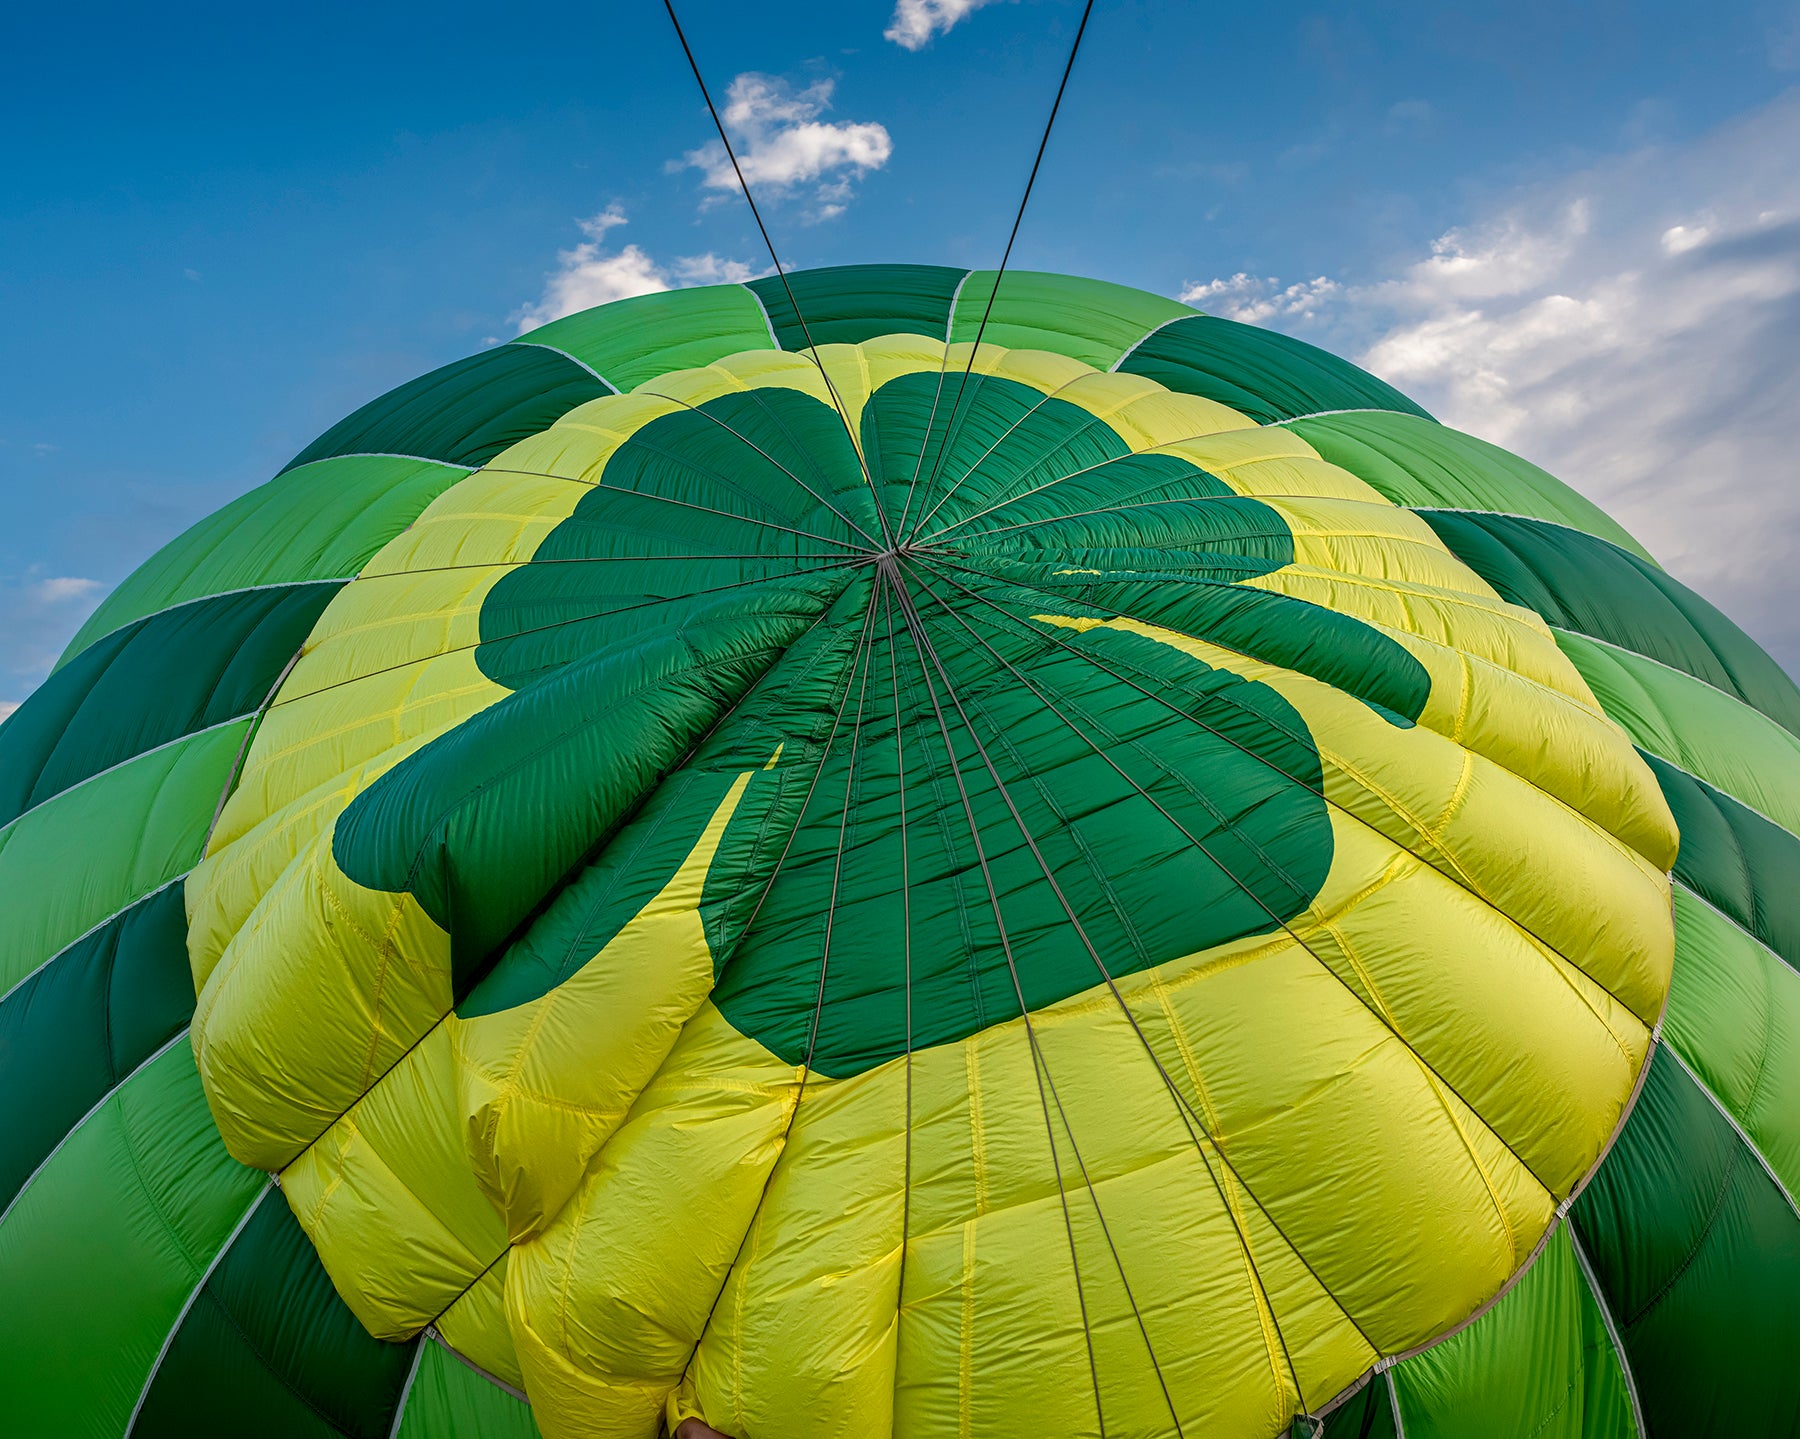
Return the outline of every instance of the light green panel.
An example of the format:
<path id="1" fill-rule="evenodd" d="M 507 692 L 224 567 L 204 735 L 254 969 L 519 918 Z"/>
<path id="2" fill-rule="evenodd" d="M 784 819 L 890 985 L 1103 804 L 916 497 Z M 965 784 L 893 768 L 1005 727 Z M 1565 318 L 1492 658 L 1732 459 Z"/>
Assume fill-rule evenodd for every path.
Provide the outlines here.
<path id="1" fill-rule="evenodd" d="M 1355 411 L 1287 421 L 1285 425 L 1313 445 L 1324 458 L 1354 473 L 1391 501 L 1411 508 L 1445 508 L 1517 514 L 1562 524 L 1607 540 L 1651 562 L 1650 554 L 1621 526 L 1594 503 L 1542 469 L 1497 446 L 1431 420 L 1391 411 Z"/>
<path id="2" fill-rule="evenodd" d="M 61 1439 L 114 1439 L 122 1433 L 168 1333 L 219 1250 L 267 1184 L 267 1176 L 238 1164 L 226 1153 L 207 1108 L 190 1047 L 184 1036 L 135 1073 L 76 1129 L 20 1195 L 0 1227 L 0 1385 L 6 1433 Z"/>
<path id="3" fill-rule="evenodd" d="M 1106 370 L 1151 330 L 1172 320 L 1199 312 L 1164 297 L 1108 282 L 1037 272 L 1008 270 L 1001 281 L 985 331 L 980 330 L 983 313 L 994 290 L 995 270 L 972 271 L 962 285 L 952 317 L 951 337 L 954 342 L 972 342 L 980 331 L 984 344 L 1053 351 Z"/>
<path id="4" fill-rule="evenodd" d="M 1624 1373 L 1596 1302 L 1584 1280 L 1565 1225 L 1559 1223 L 1533 1266 L 1490 1310 L 1458 1334 L 1394 1367 L 1392 1374 L 1406 1439 L 1633 1439 L 1637 1432 Z"/>
<path id="5" fill-rule="evenodd" d="M 1677 884 L 1674 891 L 1677 934 L 1676 960 L 1664 1031 L 1666 1039 L 1750 1138 L 1791 1195 L 1800 1196 L 1800 975 L 1729 919 Z"/>
<path id="6" fill-rule="evenodd" d="M 1800 740 L 1753 708 L 1697 679 L 1650 659 L 1558 629 L 1556 642 L 1581 673 L 1609 717 L 1621 724 L 1636 744 L 1704 780 L 1793 832 L 1800 835 Z"/>
<path id="7" fill-rule="evenodd" d="M 621 392 L 673 370 L 703 366 L 733 353 L 776 348 L 763 310 L 754 293 L 740 285 L 722 285 L 668 291 L 631 298 L 555 320 L 521 337 L 521 343 L 549 346 L 581 362 Z"/>
<path id="8" fill-rule="evenodd" d="M 538 1439 L 539 1433 L 529 1406 L 468 1367 L 437 1342 L 427 1341 L 423 1344 L 418 1366 L 410 1386 L 396 1439 Z"/>
<path id="9" fill-rule="evenodd" d="M 348 456 L 323 460 L 288 471 L 226 505 L 166 545 L 128 577 L 105 599 L 77 634 L 58 663 L 66 662 L 94 639 L 142 616 L 203 596 L 271 584 L 355 576 L 374 553 L 414 521 L 430 501 L 468 473 L 460 467 L 386 456 Z"/>
<path id="10" fill-rule="evenodd" d="M 0 829 L 0 912 L 7 920 L 0 928 L 0 993 L 97 924 L 197 864 L 216 808 L 253 721 L 248 718 L 195 734 L 138 757 L 59 794 Z"/>

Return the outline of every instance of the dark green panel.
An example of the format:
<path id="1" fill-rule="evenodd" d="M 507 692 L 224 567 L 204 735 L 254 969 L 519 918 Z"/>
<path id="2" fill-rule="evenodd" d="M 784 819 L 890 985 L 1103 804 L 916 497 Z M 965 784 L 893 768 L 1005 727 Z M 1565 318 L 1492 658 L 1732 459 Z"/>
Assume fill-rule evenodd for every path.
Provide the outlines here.
<path id="1" fill-rule="evenodd" d="M 1800 1220 L 1744 1142 L 1671 1054 L 1659 1048 L 1640 1097 L 1619 1139 L 1572 1215 L 1627 1350 L 1650 1436 L 1722 1439 L 1800 1433 Z"/>
<path id="2" fill-rule="evenodd" d="M 361 407 L 310 444 L 285 469 L 334 456 L 353 454 L 403 455 L 458 465 L 479 466 L 513 443 L 537 433 L 579 405 L 613 390 L 568 356 L 533 345 L 505 345 L 456 361 L 399 387 Z"/>
<path id="3" fill-rule="evenodd" d="M 1394 503 L 1414 508 L 1442 508 L 1522 514 L 1561 523 L 1610 540 L 1643 558 L 1651 558 L 1624 529 L 1594 503 L 1537 466 L 1491 443 L 1413 414 L 1377 410 L 1327 414 L 1285 422 L 1294 433 L 1311 444 L 1324 459 L 1349 471 Z"/>
<path id="4" fill-rule="evenodd" d="M 1040 594 L 987 584 L 983 591 L 1014 618 L 934 581 L 942 606 L 921 581 L 913 593 L 930 661 L 904 632 L 867 645 L 845 723 L 856 743 L 833 746 L 754 926 L 730 947 L 713 1000 L 732 1023 L 785 1059 L 835 1076 L 861 1072 L 906 1052 L 909 1022 L 914 1048 L 949 1043 L 1020 1014 L 1042 1008 L 1103 982 L 1099 962 L 1120 976 L 1278 926 L 1310 904 L 1329 867 L 1333 845 L 1316 750 L 1302 720 L 1277 693 L 1143 637 L 1109 630 L 1047 632 L 1029 617 L 1051 607 Z M 1027 830 L 1092 944 L 1091 953 L 1040 866 Z M 896 960 L 894 935 L 910 933 L 911 975 Z M 905 832 L 908 884 L 902 885 L 902 803 L 912 819 Z M 895 711 L 907 766 L 900 781 Z M 985 866 L 1000 900 L 997 913 L 982 876 Z M 968 791 L 972 826 L 953 769 Z"/>
<path id="5" fill-rule="evenodd" d="M 1154 332 L 1116 366 L 1119 372 L 1144 376 L 1172 390 L 1218 401 L 1264 424 L 1325 411 L 1371 409 L 1400 412 L 1430 418 L 1422 408 L 1385 382 L 1328 352 L 1284 334 L 1213 316 L 1179 319 Z"/>
<path id="6" fill-rule="evenodd" d="M 762 302 L 783 350 L 805 349 L 808 331 L 814 344 L 857 343 L 889 333 L 915 333 L 941 339 L 946 335 L 952 300 L 966 271 L 939 266 L 897 264 L 840 266 L 791 272 L 786 280 L 794 295 L 791 302 L 780 276 L 768 276 L 747 283 Z M 804 329 L 793 308 L 797 301 Z"/>
<path id="7" fill-rule="evenodd" d="M 1680 830 L 1680 848 L 1674 872 L 1679 880 L 1755 936 L 1794 967 L 1800 970 L 1800 839 L 1724 793 L 1658 757 L 1640 749 L 1659 782 Z"/>
<path id="8" fill-rule="evenodd" d="M 1387 1376 L 1378 1374 L 1365 1384 L 1351 1399 L 1327 1416 L 1323 1428 L 1323 1439 L 1396 1439 L 1392 1404 Z"/>
<path id="9" fill-rule="evenodd" d="M 221 1259 L 181 1323 L 151 1383 L 132 1433 L 133 1439 L 189 1439 L 194 1436 L 255 1434 L 266 1439 L 387 1439 L 414 1356 L 414 1344 L 387 1343 L 370 1337 L 335 1292 L 311 1245 L 278 1191 L 269 1191 Z"/>
<path id="10" fill-rule="evenodd" d="M 0 824 L 103 770 L 175 739 L 256 711 L 300 649 L 322 610 L 341 586 L 337 581 L 256 589 L 211 597 L 155 614 L 106 635 L 54 674 L 0 728 Z"/>
<path id="11" fill-rule="evenodd" d="M 108 1091 L 184 1027 L 195 1004 L 186 946 L 186 921 L 181 886 L 175 883 L 149 896 L 62 952 L 0 1000 L 0 1178 L 0 1211 L 65 1135 Z"/>
<path id="12" fill-rule="evenodd" d="M 1736 696 L 1793 732 L 1800 733 L 1800 689 L 1754 641 L 1711 604 L 1655 566 L 1609 542 L 1567 527 L 1514 515 L 1424 510 L 1418 511 L 1451 550 L 1509 601 L 1533 609 L 1553 626 L 1599 639 L 1657 660 Z"/>
<path id="13" fill-rule="evenodd" d="M 670 631 L 625 637 L 555 671 L 489 707 L 383 774 L 346 809 L 334 828 L 334 855 L 345 874 L 371 889 L 411 892 L 430 916 L 450 933 L 457 989 L 462 990 L 500 943 L 625 821 L 652 786 L 683 760 L 688 750 L 819 615 L 846 580 L 841 575 L 747 588 L 711 602 Z"/>

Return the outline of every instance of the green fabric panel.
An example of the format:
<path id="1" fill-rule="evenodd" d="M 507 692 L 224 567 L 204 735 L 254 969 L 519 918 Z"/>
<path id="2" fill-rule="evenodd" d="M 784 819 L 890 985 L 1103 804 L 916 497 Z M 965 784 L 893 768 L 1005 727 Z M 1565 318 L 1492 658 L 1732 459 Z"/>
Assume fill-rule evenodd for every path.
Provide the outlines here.
<path id="1" fill-rule="evenodd" d="M 333 852 L 343 872 L 372 889 L 410 892 L 451 937 L 456 986 L 460 993 L 511 931 L 626 819 L 646 793 L 819 615 L 843 580 L 829 576 L 824 585 L 752 588 L 689 615 L 679 627 L 618 640 L 501 700 L 404 760 L 358 795 L 335 824 Z"/>
<path id="2" fill-rule="evenodd" d="M 1350 1399 L 1326 1417 L 1322 1431 L 1323 1439 L 1396 1439 L 1393 1412 L 1393 1402 L 1387 1377 L 1383 1374 L 1375 1376 Z"/>
<path id="3" fill-rule="evenodd" d="M 1566 525 L 1607 540 L 1647 560 L 1648 552 L 1598 506 L 1540 468 L 1499 447 L 1443 425 L 1411 415 L 1374 411 L 1298 419 L 1286 424 L 1329 461 L 1352 472 L 1390 500 L 1409 507 L 1460 509 L 1519 514 Z"/>
<path id="4" fill-rule="evenodd" d="M 321 583 L 220 595 L 158 614 L 114 631 L 56 672 L 0 728 L 0 824 L 101 771 L 175 739 L 257 711 L 296 654 L 339 585 Z"/>
<path id="5" fill-rule="evenodd" d="M 1596 638 L 1660 661 L 1734 695 L 1794 733 L 1800 733 L 1800 687 L 1743 631 L 1708 602 L 1652 564 L 1604 540 L 1568 528 L 1517 516 L 1420 510 L 1421 515 L 1447 546 L 1508 601 L 1533 609 L 1552 626 Z"/>
<path id="6" fill-rule="evenodd" d="M 792 272 L 785 278 L 770 276 L 748 282 L 747 287 L 761 299 L 782 349 L 805 349 L 809 332 L 813 344 L 856 343 L 891 333 L 921 334 L 941 340 L 945 335 L 953 297 L 967 271 L 931 265 L 892 264 L 830 267 Z"/>
<path id="7" fill-rule="evenodd" d="M 1492 1308 L 1457 1334 L 1395 1366 L 1392 1373 L 1406 1439 L 1632 1439 L 1636 1432 L 1626 1380 L 1600 1311 L 1583 1278 L 1565 1226 L 1558 1226 L 1529 1270 Z"/>
<path id="8" fill-rule="evenodd" d="M 278 1191 L 269 1190 L 218 1263 L 186 1315 L 152 1381 L 132 1434 L 133 1439 L 184 1439 L 188 1436 L 255 1433 L 263 1439 L 388 1439 L 416 1346 L 371 1338 L 336 1293 L 310 1243 Z"/>
<path id="9" fill-rule="evenodd" d="M 503 345 L 451 363 L 392 390 L 358 409 L 305 448 L 284 470 L 335 456 L 354 454 L 405 455 L 457 465 L 480 465 L 508 446 L 543 430 L 578 405 L 612 391 L 584 367 L 565 355 L 533 345 Z"/>
<path id="10" fill-rule="evenodd" d="M 1650 659 L 1564 631 L 1557 631 L 1556 642 L 1580 672 L 1608 716 L 1623 727 L 1636 744 L 1691 773 L 1796 834 L 1800 834 L 1800 739 L 1752 708 L 1705 683 Z"/>
<path id="11" fill-rule="evenodd" d="M 1677 940 L 1675 967 L 1663 1030 L 1666 1038 L 1742 1128 L 1791 1195 L 1800 1196 L 1800 975 L 1731 921 L 1677 884 L 1673 890 Z"/>
<path id="12" fill-rule="evenodd" d="M 754 293 L 736 284 L 673 290 L 630 298 L 561 318 L 528 333 L 519 343 L 554 347 L 589 367 L 622 393 L 670 371 L 705 366 L 734 353 L 775 348 L 767 319 Z"/>
<path id="13" fill-rule="evenodd" d="M 1571 1214 L 1622 1337 L 1650 1435 L 1720 1439 L 1800 1433 L 1800 1302 L 1800 1219 L 1730 1125 L 1672 1055 L 1659 1048 L 1638 1101 L 1617 1142 Z"/>
<path id="14" fill-rule="evenodd" d="M 252 722 L 247 719 L 196 734 L 141 756 L 60 794 L 0 830 L 0 910 L 8 919 L 0 933 L 0 987 L 8 988 L 81 935 L 194 865 Z"/>
<path id="15" fill-rule="evenodd" d="M 1174 391 L 1201 396 L 1222 403 L 1263 424 L 1324 411 L 1373 409 L 1398 411 L 1429 419 L 1427 412 L 1391 386 L 1333 354 L 1285 334 L 1209 315 L 1176 320 L 1153 333 L 1118 364 L 1119 372 L 1144 376 Z"/>
<path id="16" fill-rule="evenodd" d="M 115 1439 L 123 1433 L 152 1365 L 204 1271 L 269 1180 L 229 1158 L 213 1124 L 187 1042 L 178 1040 L 121 1086 L 61 1147 L 0 1223 L 0 1392 L 5 1394 L 9 1433 L 76 1439 Z"/>
<path id="17" fill-rule="evenodd" d="M 186 918 L 181 885 L 172 883 L 74 944 L 0 1000 L 0 1109 L 7 1117 L 0 1131 L 0 1210 L 10 1201 L 27 1178 L 95 1103 L 189 1022 L 195 1002 L 186 948 Z"/>
<path id="18" fill-rule="evenodd" d="M 1676 878 L 1796 968 L 1800 970 L 1800 838 L 1668 762 L 1640 751 L 1657 777 L 1680 831 L 1680 849 L 1674 871 Z"/>
<path id="19" fill-rule="evenodd" d="M 530 1406 L 470 1368 L 438 1342 L 427 1341 L 422 1348 L 418 1368 L 412 1380 L 396 1439 L 540 1439 Z"/>
<path id="20" fill-rule="evenodd" d="M 258 586 L 354 577 L 380 548 L 411 524 L 431 501 L 467 474 L 464 469 L 390 456 L 346 456 L 291 469 L 203 519 L 154 554 L 107 596 L 70 643 L 59 664 L 64 665 L 99 637 L 144 616 L 209 595 Z"/>
<path id="21" fill-rule="evenodd" d="M 958 296 L 952 324 L 954 342 L 973 342 L 980 330 L 983 344 L 1050 351 L 1071 357 L 1104 370 L 1155 327 L 1198 312 L 1166 297 L 1105 281 L 1008 269 L 995 292 L 996 270 L 971 271 Z M 991 295 L 995 300 L 984 332 L 980 329 Z"/>

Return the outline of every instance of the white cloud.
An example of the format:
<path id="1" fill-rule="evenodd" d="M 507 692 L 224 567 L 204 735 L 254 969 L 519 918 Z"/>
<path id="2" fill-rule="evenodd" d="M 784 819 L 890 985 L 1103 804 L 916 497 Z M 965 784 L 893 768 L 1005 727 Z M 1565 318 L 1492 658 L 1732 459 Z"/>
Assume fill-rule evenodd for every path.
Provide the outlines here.
<path id="1" fill-rule="evenodd" d="M 1643 149 L 1515 195 L 1435 242 L 1428 253 L 1381 284 L 1337 287 L 1327 281 L 1292 287 L 1240 277 L 1189 288 L 1204 308 L 1259 316 L 1348 354 L 1416 398 L 1444 420 L 1515 450 L 1594 498 L 1643 541 L 1671 571 L 1715 601 L 1800 674 L 1800 599 L 1795 580 L 1800 539 L 1800 215 L 1800 95 L 1799 90 L 1690 143 Z"/>
<path id="2" fill-rule="evenodd" d="M 816 222 L 839 216 L 852 193 L 852 181 L 885 166 L 893 151 L 887 128 L 876 122 L 825 122 L 818 118 L 829 106 L 835 82 L 825 78 L 799 91 L 780 78 L 748 71 L 732 80 L 721 120 L 731 137 L 744 180 L 759 197 L 784 198 L 804 192 L 811 203 L 804 218 Z M 716 139 L 669 163 L 671 171 L 695 167 L 703 173 L 703 186 L 724 196 L 737 193 L 740 187 L 725 147 Z"/>
<path id="3" fill-rule="evenodd" d="M 684 286 L 736 282 L 754 277 L 757 272 L 747 265 L 709 253 L 678 258 L 665 268 L 634 243 L 613 250 L 606 247 L 607 233 L 628 222 L 621 208 L 615 204 L 595 216 L 577 223 L 587 240 L 558 254 L 558 268 L 547 277 L 543 294 L 537 302 L 523 306 L 511 318 L 521 334 L 560 317 L 620 299 Z"/>
<path id="4" fill-rule="evenodd" d="M 1179 301 L 1242 323 L 1266 324 L 1275 319 L 1311 319 L 1341 290 L 1339 283 L 1323 276 L 1283 287 L 1275 277 L 1255 277 L 1241 271 L 1228 278 L 1186 285 L 1179 294 Z"/>
<path id="5" fill-rule="evenodd" d="M 946 32 L 976 10 L 991 4 L 995 0 L 898 0 L 883 37 L 914 53 L 926 46 L 935 35 Z"/>
<path id="6" fill-rule="evenodd" d="M 0 719 L 4 718 L 46 674 L 83 620 L 92 612 L 107 587 L 96 579 L 73 576 L 46 576 L 37 570 L 25 574 L 0 577 L 0 687 Z"/>

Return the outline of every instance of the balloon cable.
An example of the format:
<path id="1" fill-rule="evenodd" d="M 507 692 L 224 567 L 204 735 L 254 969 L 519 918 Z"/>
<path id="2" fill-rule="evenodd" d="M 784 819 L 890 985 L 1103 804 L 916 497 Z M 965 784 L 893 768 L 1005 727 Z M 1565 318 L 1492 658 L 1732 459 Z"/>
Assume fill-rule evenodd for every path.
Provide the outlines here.
<path id="1" fill-rule="evenodd" d="M 706 104 L 720 140 L 776 272 L 799 324 L 814 363 L 819 370 L 856 454 L 883 530 L 887 546 L 893 547 L 885 510 L 844 405 L 825 367 L 804 316 L 743 172 L 739 161 L 671 0 L 664 0 L 664 5 L 697 85 Z"/>
<path id="2" fill-rule="evenodd" d="M 927 484 L 927 490 L 935 483 L 957 423 L 959 407 L 981 342 L 990 318 L 1030 198 L 1093 10 L 1094 0 L 1087 0 L 1084 8 L 1028 178 L 1009 235 L 957 392 L 957 396 Z M 913 533 L 923 526 L 941 505 L 942 500 L 918 520 Z"/>

